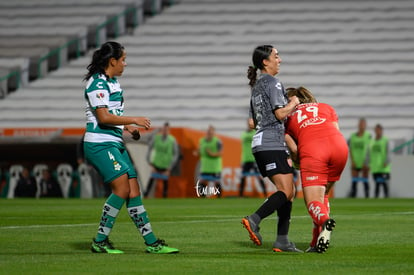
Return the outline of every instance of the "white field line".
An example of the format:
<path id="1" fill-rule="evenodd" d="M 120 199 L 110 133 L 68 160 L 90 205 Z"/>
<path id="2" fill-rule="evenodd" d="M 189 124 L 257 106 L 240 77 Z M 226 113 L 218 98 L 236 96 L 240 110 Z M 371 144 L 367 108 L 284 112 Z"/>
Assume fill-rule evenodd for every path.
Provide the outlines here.
<path id="1" fill-rule="evenodd" d="M 188 220 L 162 221 L 155 221 L 157 222 L 149 221 L 153 224 L 189 224 L 200 223 L 223 222 L 229 222 L 240 221 L 241 217 L 228 216 L 229 218 L 222 218 L 226 215 L 205 215 L 203 216 L 183 216 L 180 218 L 204 218 L 206 219 Z M 47 225 L 33 225 L 11 226 L 0 226 L 0 230 L 17 229 L 27 229 L 58 228 L 75 227 L 96 226 L 98 223 L 88 223 L 86 224 L 69 224 Z M 333 218 L 337 218 L 339 217 L 342 219 L 353 218 L 356 216 L 383 216 L 406 215 L 414 215 L 414 212 L 383 212 L 383 213 L 352 215 L 332 215 Z M 306 216 L 292 216 L 292 220 L 297 219 L 310 218 L 307 214 Z M 120 222 L 116 224 L 125 224 L 130 222 Z M 276 219 L 276 217 L 266 219 L 269 220 Z M 212 218 L 220 218 L 218 219 L 210 219 Z"/>

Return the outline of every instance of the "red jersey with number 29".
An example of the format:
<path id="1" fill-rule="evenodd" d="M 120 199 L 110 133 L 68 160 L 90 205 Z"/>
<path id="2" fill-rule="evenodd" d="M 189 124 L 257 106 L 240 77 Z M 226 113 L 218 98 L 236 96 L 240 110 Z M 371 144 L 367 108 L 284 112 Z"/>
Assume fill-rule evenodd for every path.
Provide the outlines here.
<path id="1" fill-rule="evenodd" d="M 323 136 L 334 135 L 338 134 L 339 132 L 332 122 L 337 122 L 338 118 L 334 109 L 330 105 L 323 103 L 308 103 L 306 104 L 301 104 L 297 106 L 297 110 L 290 115 L 285 125 L 286 127 L 286 132 L 293 138 L 294 138 L 299 145 L 307 140 L 318 138 Z"/>
<path id="2" fill-rule="evenodd" d="M 338 181 L 345 166 L 348 155 L 348 147 L 346 141 L 341 133 L 334 124 L 338 119 L 336 112 L 330 105 L 323 103 L 308 103 L 298 105 L 296 111 L 289 116 L 285 124 L 287 133 L 296 141 L 298 148 L 301 176 L 302 186 L 319 185 L 324 185 L 329 181 Z"/>

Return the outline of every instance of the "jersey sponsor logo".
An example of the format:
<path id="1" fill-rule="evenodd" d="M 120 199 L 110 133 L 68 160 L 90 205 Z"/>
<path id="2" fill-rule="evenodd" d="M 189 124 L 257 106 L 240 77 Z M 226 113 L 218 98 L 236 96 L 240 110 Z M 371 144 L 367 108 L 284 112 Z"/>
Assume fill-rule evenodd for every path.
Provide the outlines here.
<path id="1" fill-rule="evenodd" d="M 103 82 L 98 82 L 97 84 L 96 82 L 96 87 L 100 89 L 103 89 L 104 87 Z"/>
<path id="2" fill-rule="evenodd" d="M 311 125 L 318 125 L 323 123 L 327 120 L 324 118 L 317 117 L 315 118 L 311 118 L 306 121 L 302 124 L 301 123 L 300 128 L 304 128 Z"/>
<path id="3" fill-rule="evenodd" d="M 310 176 L 306 177 L 306 180 L 311 181 L 319 180 L 317 179 L 320 177 L 316 176 Z"/>
<path id="4" fill-rule="evenodd" d="M 270 163 L 266 165 L 266 171 L 272 170 L 277 168 L 277 167 L 276 163 Z"/>
<path id="5" fill-rule="evenodd" d="M 262 140 L 263 132 L 262 132 L 255 134 L 253 137 L 251 145 L 253 149 L 254 147 L 262 145 Z"/>

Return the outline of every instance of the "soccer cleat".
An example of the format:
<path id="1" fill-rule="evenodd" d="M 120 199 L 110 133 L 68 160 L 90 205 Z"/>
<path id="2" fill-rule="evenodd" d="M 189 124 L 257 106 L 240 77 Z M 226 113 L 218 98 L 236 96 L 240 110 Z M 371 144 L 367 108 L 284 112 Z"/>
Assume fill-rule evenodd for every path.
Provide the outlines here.
<path id="1" fill-rule="evenodd" d="M 322 227 L 322 230 L 318 237 L 316 245 L 317 252 L 320 253 L 325 253 L 328 248 L 330 243 L 330 239 L 332 231 L 334 228 L 336 224 L 336 223 L 333 219 L 329 219 L 325 221 Z"/>
<path id="2" fill-rule="evenodd" d="M 156 242 L 150 245 L 146 244 L 147 246 L 146 251 L 147 253 L 160 254 L 167 254 L 178 253 L 179 251 L 178 249 L 170 247 L 166 244 L 164 240 L 162 240 L 158 239 Z"/>
<path id="3" fill-rule="evenodd" d="M 288 244 L 280 244 L 276 242 L 273 245 L 273 252 L 292 252 L 303 253 L 303 251 L 297 248 L 293 242 L 289 242 Z"/>
<path id="4" fill-rule="evenodd" d="M 96 242 L 94 238 L 93 241 L 91 245 L 91 251 L 95 253 L 101 253 L 116 254 L 120 254 L 125 253 L 122 251 L 114 248 L 112 243 L 110 242 L 108 238 L 106 238 L 106 239 L 100 242 Z"/>
<path id="5" fill-rule="evenodd" d="M 259 232 L 260 229 L 258 225 L 252 221 L 252 219 L 248 216 L 244 217 L 241 222 L 248 232 L 249 234 L 250 239 L 254 242 L 253 243 L 259 246 L 262 244 L 262 238 Z"/>
<path id="6" fill-rule="evenodd" d="M 316 247 L 313 247 L 311 246 L 304 251 L 307 253 L 314 253 L 318 252 Z"/>

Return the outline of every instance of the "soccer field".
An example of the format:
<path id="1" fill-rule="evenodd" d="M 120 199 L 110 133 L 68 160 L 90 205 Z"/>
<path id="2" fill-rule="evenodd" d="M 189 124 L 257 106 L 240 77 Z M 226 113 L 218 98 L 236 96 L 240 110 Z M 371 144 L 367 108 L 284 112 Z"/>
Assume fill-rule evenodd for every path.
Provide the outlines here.
<path id="1" fill-rule="evenodd" d="M 263 221 L 260 225 L 264 243 L 260 248 L 251 243 L 245 230 L 240 223 L 242 217 L 251 213 L 262 203 L 263 199 L 206 199 L 145 199 L 144 203 L 150 218 L 156 236 L 165 240 L 170 246 L 179 248 L 181 253 L 168 255 L 146 254 L 142 238 L 130 220 L 124 206 L 111 234 L 111 239 L 117 248 L 124 250 L 126 254 L 92 254 L 89 249 L 91 240 L 96 232 L 104 199 L 85 200 L 79 199 L 26 199 L 0 200 L 0 274 L 166 274 L 337 274 L 414 274 L 414 199 L 331 199 L 332 216 L 338 223 L 332 235 L 331 245 L 326 253 L 275 253 L 271 251 L 275 236 L 276 214 Z M 312 224 L 301 198 L 294 202 L 289 238 L 301 249 L 305 250 L 310 240 Z"/>

